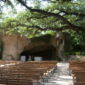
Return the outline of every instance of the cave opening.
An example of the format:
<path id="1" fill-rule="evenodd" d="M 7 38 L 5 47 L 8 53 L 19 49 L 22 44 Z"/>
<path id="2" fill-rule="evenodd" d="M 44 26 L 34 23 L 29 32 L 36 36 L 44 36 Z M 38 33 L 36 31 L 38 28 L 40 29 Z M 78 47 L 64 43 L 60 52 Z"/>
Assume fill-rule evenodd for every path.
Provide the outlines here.
<path id="1" fill-rule="evenodd" d="M 46 49 L 41 50 L 43 47 L 32 48 L 32 49 L 24 51 L 20 54 L 19 60 L 22 61 L 40 61 L 51 60 L 55 60 L 55 55 L 56 49 L 52 46 L 48 46 L 46 47 L 44 48 Z M 37 50 L 36 51 L 36 49 L 37 49 Z"/>

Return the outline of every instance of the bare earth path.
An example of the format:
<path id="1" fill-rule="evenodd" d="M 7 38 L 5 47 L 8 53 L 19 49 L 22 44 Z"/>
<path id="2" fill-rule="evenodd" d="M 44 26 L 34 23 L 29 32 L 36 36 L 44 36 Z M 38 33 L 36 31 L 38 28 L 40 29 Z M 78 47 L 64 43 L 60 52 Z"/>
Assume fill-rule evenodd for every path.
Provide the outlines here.
<path id="1" fill-rule="evenodd" d="M 59 63 L 57 63 L 57 67 L 53 75 L 47 79 L 46 78 L 46 82 L 45 80 L 43 85 L 73 85 L 73 79 L 71 75 L 70 77 L 69 67 L 69 63 L 61 62 Z"/>

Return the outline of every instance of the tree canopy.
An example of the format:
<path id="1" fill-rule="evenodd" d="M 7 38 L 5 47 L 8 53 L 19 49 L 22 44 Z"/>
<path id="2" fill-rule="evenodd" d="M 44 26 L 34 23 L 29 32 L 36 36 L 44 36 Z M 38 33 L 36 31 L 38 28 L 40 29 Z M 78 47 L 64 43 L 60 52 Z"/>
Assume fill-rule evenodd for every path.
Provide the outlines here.
<path id="1" fill-rule="evenodd" d="M 31 37 L 39 35 L 46 33 L 55 34 L 55 33 L 60 31 L 64 32 L 68 32 L 71 36 L 73 46 L 76 47 L 76 45 L 81 45 L 84 49 L 85 45 L 84 43 L 85 41 L 85 33 L 84 35 L 85 27 L 85 0 L 0 0 L 0 32 L 3 33 L 21 33 L 21 34 L 26 36 L 30 35 L 30 37 Z M 21 10 L 20 11 L 20 12 L 17 11 Z M 5 13 L 7 12 L 8 14 Z"/>
<path id="2" fill-rule="evenodd" d="M 30 23 L 26 24 L 27 23 L 21 24 L 20 23 L 17 25 L 22 25 L 24 27 L 28 27 L 28 28 L 30 27 L 34 29 L 35 28 L 41 30 L 49 30 L 60 31 L 68 29 L 71 29 L 77 31 L 85 31 L 84 19 L 85 15 L 84 11 L 85 7 L 84 4 L 85 6 L 85 1 L 83 0 L 32 0 L 30 1 L 36 4 L 33 4 L 33 6 L 29 5 L 30 0 L 29 2 L 29 0 L 16 0 L 16 4 L 21 4 L 23 8 L 24 6 L 26 10 L 28 10 L 28 12 L 26 12 L 26 15 L 25 20 L 27 19 L 26 23 L 27 21 Z M 14 6 L 12 0 L 2 0 L 0 1 L 4 1 L 5 4 L 7 4 L 11 5 L 12 8 L 15 8 L 15 4 Z M 40 3 L 44 3 L 44 2 L 48 3 L 46 5 L 48 6 L 42 7 L 44 6 Z M 22 20 L 20 22 L 24 20 L 22 18 Z M 13 22 L 17 22 L 16 20 Z"/>

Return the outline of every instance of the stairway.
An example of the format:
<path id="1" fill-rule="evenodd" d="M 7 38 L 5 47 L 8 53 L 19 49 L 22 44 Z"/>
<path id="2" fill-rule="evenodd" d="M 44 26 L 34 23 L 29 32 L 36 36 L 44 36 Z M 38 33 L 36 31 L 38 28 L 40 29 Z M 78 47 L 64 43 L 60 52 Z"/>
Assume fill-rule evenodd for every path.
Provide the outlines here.
<path id="1" fill-rule="evenodd" d="M 57 63 L 57 66 L 54 73 L 52 73 L 54 74 L 49 77 L 45 78 L 43 84 L 40 85 L 73 85 L 73 79 L 71 75 L 70 77 L 69 67 L 69 63 L 61 62 L 62 63 Z"/>

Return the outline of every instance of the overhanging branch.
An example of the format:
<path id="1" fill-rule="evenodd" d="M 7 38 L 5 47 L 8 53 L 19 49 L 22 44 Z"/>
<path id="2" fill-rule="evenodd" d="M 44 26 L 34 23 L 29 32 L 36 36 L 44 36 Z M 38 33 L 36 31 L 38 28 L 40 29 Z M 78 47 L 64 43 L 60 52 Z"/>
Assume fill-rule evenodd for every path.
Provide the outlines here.
<path id="1" fill-rule="evenodd" d="M 24 2 L 25 1 L 19 0 L 18 1 L 29 10 L 32 12 L 37 12 L 45 15 L 57 17 L 57 18 L 62 20 L 63 21 L 67 24 L 71 25 L 71 23 L 65 18 L 58 14 L 53 13 L 45 11 L 45 10 L 36 9 L 32 9 L 32 8 L 27 6 Z"/>
<path id="2" fill-rule="evenodd" d="M 68 15 L 77 15 L 75 16 L 85 17 L 85 14 L 81 13 L 73 12 L 69 12 L 64 10 L 60 10 L 60 12 L 62 12 Z"/>
<path id="3" fill-rule="evenodd" d="M 72 29 L 76 30 L 85 31 L 85 28 L 80 27 L 73 24 L 68 21 L 67 19 L 60 15 L 55 13 L 44 11 L 46 10 L 36 9 L 32 9 L 31 7 L 27 6 L 25 2 L 21 0 L 18 0 L 19 2 L 29 10 L 32 12 L 37 12 L 45 15 L 52 16 L 56 17 L 61 20 L 66 24 L 70 26 Z"/>
<path id="4" fill-rule="evenodd" d="M 33 28 L 43 31 L 49 30 L 56 31 L 61 31 L 67 29 L 69 29 L 68 25 L 67 27 L 65 26 L 66 27 L 55 28 L 51 27 L 43 28 L 39 26 L 36 25 L 32 26 L 27 25 L 23 24 L 19 24 L 16 26 L 20 26 L 30 28 L 35 29 Z"/>

